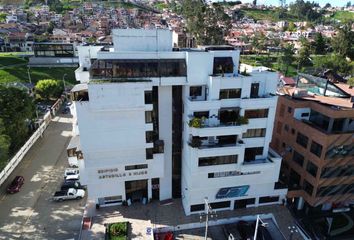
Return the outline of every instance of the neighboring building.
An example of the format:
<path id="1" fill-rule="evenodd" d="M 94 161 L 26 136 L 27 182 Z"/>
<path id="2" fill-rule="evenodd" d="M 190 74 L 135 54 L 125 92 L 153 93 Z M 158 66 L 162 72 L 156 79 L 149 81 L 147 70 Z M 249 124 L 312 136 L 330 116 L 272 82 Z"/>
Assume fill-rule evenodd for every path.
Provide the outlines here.
<path id="1" fill-rule="evenodd" d="M 345 205 L 354 201 L 354 98 L 354 90 L 344 83 L 335 83 L 322 78 L 301 74 L 297 87 L 284 86 L 278 91 L 283 95 L 279 99 L 273 137 L 271 146 L 283 157 L 281 180 L 288 184 L 289 190 L 287 197 L 298 209 L 302 209 L 305 202 L 307 207 L 318 207 L 326 210 L 336 206 Z"/>
<path id="2" fill-rule="evenodd" d="M 239 51 L 229 46 L 205 46 L 198 49 L 173 50 L 172 31 L 159 29 L 149 30 L 123 29 L 113 31 L 113 48 L 94 46 L 79 46 L 78 50 L 80 67 L 75 71 L 76 77 L 81 83 L 72 88 L 73 105 L 72 110 L 74 117 L 73 132 L 80 135 L 80 148 L 84 159 L 79 161 L 82 183 L 88 185 L 88 199 L 101 205 L 118 204 L 124 202 L 145 201 L 149 199 L 164 200 L 181 197 L 186 215 L 204 211 L 204 199 L 207 197 L 213 209 L 222 210 L 282 203 L 288 190 L 277 185 L 281 162 L 281 157 L 269 148 L 272 133 L 277 101 L 276 90 L 278 81 L 276 72 L 248 69 L 248 76 L 238 75 Z"/>
<path id="3" fill-rule="evenodd" d="M 78 59 L 76 55 L 75 48 L 76 48 L 75 44 L 71 43 L 46 42 L 45 42 L 38 43 L 34 43 L 33 45 L 34 57 L 29 58 L 29 65 L 46 66 L 77 66 L 78 62 Z"/>

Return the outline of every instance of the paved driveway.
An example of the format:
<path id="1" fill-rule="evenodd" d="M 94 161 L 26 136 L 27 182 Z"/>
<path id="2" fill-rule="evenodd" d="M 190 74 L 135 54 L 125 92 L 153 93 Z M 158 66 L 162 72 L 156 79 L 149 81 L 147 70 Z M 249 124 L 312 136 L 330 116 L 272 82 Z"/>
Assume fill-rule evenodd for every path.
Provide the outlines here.
<path id="1" fill-rule="evenodd" d="M 59 188 L 63 178 L 63 173 L 66 166 L 67 168 L 66 148 L 71 138 L 71 119 L 69 115 L 61 115 L 55 118 L 44 133 L 44 137 L 38 140 L 15 170 L 12 175 L 0 188 L 0 239 L 62 239 L 77 238 L 79 233 L 80 225 L 84 207 L 85 199 L 78 201 L 77 200 L 60 202 L 60 203 L 51 201 L 52 194 Z M 25 183 L 22 187 L 20 192 L 12 195 L 5 194 L 6 185 L 17 175 L 22 175 L 25 179 Z"/>

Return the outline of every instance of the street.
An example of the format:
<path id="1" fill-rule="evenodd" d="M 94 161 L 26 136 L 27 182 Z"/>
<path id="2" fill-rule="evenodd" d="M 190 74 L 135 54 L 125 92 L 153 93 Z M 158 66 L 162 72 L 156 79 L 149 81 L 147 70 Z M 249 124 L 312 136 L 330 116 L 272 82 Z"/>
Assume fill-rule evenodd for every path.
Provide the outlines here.
<path id="1" fill-rule="evenodd" d="M 12 174 L 0 188 L 0 239 L 63 239 L 78 238 L 81 220 L 86 199 L 60 202 L 53 202 L 51 199 L 55 191 L 59 189 L 63 179 L 64 170 L 67 166 L 66 148 L 71 138 L 71 120 L 70 115 L 60 115 L 53 119 L 45 132 L 43 137 L 38 140 Z M 7 186 L 17 174 L 25 177 L 25 182 L 20 191 L 20 192 L 11 195 L 6 193 Z"/>

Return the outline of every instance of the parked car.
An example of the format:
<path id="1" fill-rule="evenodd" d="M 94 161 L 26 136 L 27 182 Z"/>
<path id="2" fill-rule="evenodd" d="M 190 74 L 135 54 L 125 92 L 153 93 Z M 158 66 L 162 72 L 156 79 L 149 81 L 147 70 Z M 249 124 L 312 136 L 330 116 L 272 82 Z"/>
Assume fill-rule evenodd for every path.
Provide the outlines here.
<path id="1" fill-rule="evenodd" d="M 24 183 L 24 177 L 20 176 L 16 176 L 9 186 L 8 185 L 7 192 L 12 194 L 13 193 L 19 192 L 20 190 L 20 189 Z"/>
<path id="2" fill-rule="evenodd" d="M 62 185 L 61 188 L 62 192 L 63 190 L 67 190 L 71 188 L 78 189 L 86 189 L 86 187 L 82 185 L 81 184 L 79 181 L 73 180 L 65 180 Z"/>
<path id="3" fill-rule="evenodd" d="M 53 200 L 56 201 L 61 201 L 75 199 L 82 199 L 85 195 L 85 190 L 79 189 L 70 188 L 67 190 L 59 191 L 55 192 L 54 197 L 53 195 Z"/>
<path id="4" fill-rule="evenodd" d="M 73 168 L 69 168 L 65 170 L 64 175 L 64 179 L 71 179 L 71 180 L 75 179 L 79 179 L 79 169 Z"/>

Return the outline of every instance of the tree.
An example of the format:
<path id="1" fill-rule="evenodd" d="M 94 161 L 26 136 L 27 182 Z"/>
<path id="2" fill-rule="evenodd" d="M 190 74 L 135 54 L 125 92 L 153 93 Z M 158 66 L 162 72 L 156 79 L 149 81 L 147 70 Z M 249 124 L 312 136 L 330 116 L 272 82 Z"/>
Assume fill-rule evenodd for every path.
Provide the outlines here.
<path id="1" fill-rule="evenodd" d="M 346 7 L 351 7 L 351 1 L 348 1 L 346 5 Z"/>
<path id="2" fill-rule="evenodd" d="M 326 43 L 325 39 L 324 39 L 322 34 L 318 32 L 316 32 L 314 39 L 314 44 L 313 42 L 314 50 L 315 54 L 324 54 L 325 52 L 326 47 Z"/>
<path id="3" fill-rule="evenodd" d="M 339 28 L 336 36 L 332 38 L 332 44 L 331 44 L 334 51 L 336 53 L 343 57 L 348 57 L 352 59 L 354 59 L 354 33 L 352 30 L 351 32 L 351 27 L 352 23 L 350 22 L 340 27 L 342 28 Z"/>
<path id="4" fill-rule="evenodd" d="M 266 42 L 266 38 L 264 34 L 257 32 L 256 32 L 252 40 L 252 45 L 256 50 L 258 56 L 259 52 L 265 49 Z"/>
<path id="5" fill-rule="evenodd" d="M 309 41 L 305 38 L 303 37 L 300 39 L 302 47 L 301 48 L 299 51 L 298 62 L 298 67 L 299 69 L 304 66 L 307 66 L 311 64 L 310 57 L 310 50 L 311 50 Z"/>
<path id="6" fill-rule="evenodd" d="M 256 6 L 257 4 L 257 0 L 253 0 L 253 5 Z"/>
<path id="7" fill-rule="evenodd" d="M 348 83 L 351 88 L 354 87 L 354 77 L 350 77 L 352 78 L 349 78 L 347 83 Z"/>
<path id="8" fill-rule="evenodd" d="M 64 89 L 62 83 L 56 80 L 50 79 L 46 79 L 38 81 L 35 87 L 36 92 L 44 99 L 56 98 L 60 96 Z"/>
<path id="9" fill-rule="evenodd" d="M 353 75 L 354 73 L 354 63 L 352 62 L 347 61 L 346 59 L 341 56 L 337 54 L 330 54 L 332 55 L 328 55 L 325 57 L 318 57 L 314 58 L 313 63 L 314 61 L 314 67 L 322 71 L 326 69 L 330 69 L 339 74 L 343 76 Z"/>
<path id="10" fill-rule="evenodd" d="M 0 13 L 0 22 L 5 22 L 6 20 L 6 18 L 7 14 L 5 13 Z"/>
<path id="11" fill-rule="evenodd" d="M 19 149 L 27 139 L 29 133 L 28 122 L 33 119 L 35 111 L 35 106 L 32 98 L 24 91 L 20 89 L 12 87 L 5 87 L 0 85 L 0 118 L 2 119 L 3 125 L 5 130 L 0 134 L 9 136 L 10 144 L 9 152 L 13 153 Z M 6 148 L 7 136 L 3 141 Z"/>
<path id="12" fill-rule="evenodd" d="M 278 58 L 278 62 L 279 68 L 284 73 L 285 77 L 288 73 L 289 66 L 291 65 L 294 60 L 294 45 L 292 44 L 286 44 L 283 50 L 283 54 Z"/>
<path id="13" fill-rule="evenodd" d="M 3 167 L 7 161 L 9 157 L 10 139 L 10 137 L 9 136 L 5 134 L 5 127 L 1 118 L 0 120 L 0 169 L 1 171 Z"/>
<path id="14" fill-rule="evenodd" d="M 197 44 L 208 45 L 220 44 L 224 44 L 224 38 L 228 33 L 231 27 L 231 20 L 229 16 L 224 12 L 224 8 L 221 4 L 217 4 L 207 5 L 204 1 L 196 0 L 184 0 L 182 6 L 182 14 L 187 24 L 187 28 L 188 32 L 192 34 L 196 38 Z"/>
<path id="15" fill-rule="evenodd" d="M 291 32 L 296 31 L 296 29 L 297 29 L 295 24 L 293 22 L 289 22 L 287 29 L 287 30 Z"/>
<path id="16" fill-rule="evenodd" d="M 331 4 L 329 3 L 325 3 L 327 4 L 323 7 L 326 9 L 331 8 Z"/>
<path id="17" fill-rule="evenodd" d="M 300 20 L 313 21 L 315 21 L 321 19 L 322 15 L 322 14 L 316 11 L 315 8 L 318 7 L 318 4 L 313 2 L 306 1 L 306 2 L 302 0 L 296 0 L 295 2 L 289 5 L 290 9 L 290 13 L 297 16 Z"/>

